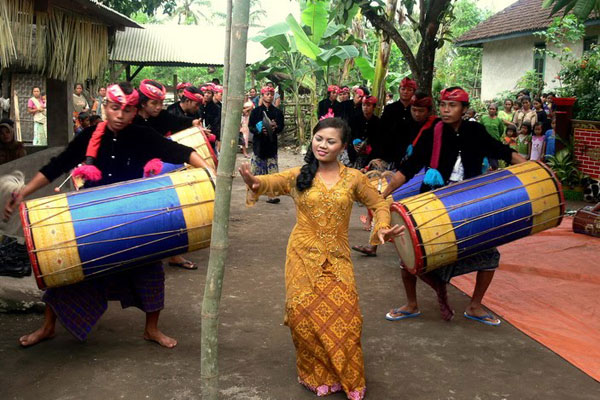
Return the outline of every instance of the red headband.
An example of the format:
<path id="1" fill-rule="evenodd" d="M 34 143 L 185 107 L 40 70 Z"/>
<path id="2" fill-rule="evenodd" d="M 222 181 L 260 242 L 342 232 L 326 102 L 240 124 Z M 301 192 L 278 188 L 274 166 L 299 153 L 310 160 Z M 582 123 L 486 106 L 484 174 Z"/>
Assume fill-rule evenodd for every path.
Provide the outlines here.
<path id="1" fill-rule="evenodd" d="M 369 104 L 376 105 L 377 103 L 377 98 L 373 96 L 367 96 L 363 98 L 362 101 L 363 104 Z"/>
<path id="2" fill-rule="evenodd" d="M 186 89 L 185 88 L 192 86 L 191 83 L 187 82 L 182 82 L 178 84 L 177 83 L 176 90 Z"/>
<path id="3" fill-rule="evenodd" d="M 270 92 L 275 93 L 275 89 L 269 86 L 265 86 L 261 88 L 261 94 L 266 94 L 264 93 Z"/>
<path id="4" fill-rule="evenodd" d="M 360 88 L 357 88 L 355 92 L 356 95 L 361 97 L 365 95 L 364 91 Z"/>
<path id="5" fill-rule="evenodd" d="M 107 94 L 108 100 L 121 105 L 121 109 L 123 109 L 129 105 L 137 106 L 139 97 L 137 90 L 133 89 L 133 93 L 126 95 L 118 84 L 112 84 L 107 89 Z"/>
<path id="6" fill-rule="evenodd" d="M 404 87 L 411 88 L 415 90 L 417 89 L 417 82 L 407 77 L 406 77 L 401 81 L 400 86 L 400 87 Z"/>
<path id="7" fill-rule="evenodd" d="M 341 88 L 340 91 L 340 93 L 349 93 L 350 91 L 351 90 L 347 87 L 343 88 Z"/>
<path id="8" fill-rule="evenodd" d="M 216 93 L 223 93 L 223 86 L 220 85 L 216 85 L 213 87 L 213 91 Z"/>
<path id="9" fill-rule="evenodd" d="M 469 96 L 467 92 L 460 88 L 457 88 L 450 91 L 447 89 L 442 90 L 440 93 L 440 100 L 456 101 L 461 102 L 469 102 Z"/>
<path id="10" fill-rule="evenodd" d="M 166 90 L 164 86 L 160 84 L 160 88 L 148 82 L 152 80 L 145 79 L 140 82 L 139 91 L 144 95 L 150 99 L 157 100 L 164 100 L 166 96 Z"/>
<path id="11" fill-rule="evenodd" d="M 424 107 L 431 108 L 433 105 L 433 99 L 429 96 L 419 99 L 415 96 L 414 95 L 411 99 L 411 105 L 418 107 Z"/>
<path id="12" fill-rule="evenodd" d="M 337 85 L 329 85 L 327 91 L 329 92 L 338 93 L 340 89 L 339 88 Z"/>
<path id="13" fill-rule="evenodd" d="M 183 92 L 183 96 L 187 98 L 192 101 L 202 104 L 204 103 L 204 99 L 202 94 L 200 93 L 195 93 L 190 91 L 186 88 Z"/>

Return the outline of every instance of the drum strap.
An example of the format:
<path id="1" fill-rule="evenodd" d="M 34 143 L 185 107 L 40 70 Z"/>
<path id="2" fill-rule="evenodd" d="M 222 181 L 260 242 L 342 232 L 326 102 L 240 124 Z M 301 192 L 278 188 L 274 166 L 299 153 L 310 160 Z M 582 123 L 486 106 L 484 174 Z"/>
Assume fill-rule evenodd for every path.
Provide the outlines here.
<path id="1" fill-rule="evenodd" d="M 441 152 L 443 125 L 442 120 L 435 125 L 434 130 L 434 136 L 432 152 L 429 168 L 426 172 L 423 182 L 427 185 L 433 188 L 438 187 L 444 186 L 445 183 L 443 178 L 437 169 L 439 164 L 439 160 Z"/>
<path id="2" fill-rule="evenodd" d="M 441 121 L 435 125 L 434 132 L 433 146 L 432 150 L 432 154 L 430 162 L 430 168 L 437 169 L 439 165 L 439 160 L 441 152 L 442 139 L 443 127 L 443 122 Z"/>
<path id="3" fill-rule="evenodd" d="M 437 118 L 438 117 L 434 115 L 430 115 L 424 125 L 420 129 L 418 134 L 413 141 L 408 147 L 406 152 L 406 156 L 409 157 L 411 156 L 414 148 L 418 142 L 423 132 L 431 127 Z"/>

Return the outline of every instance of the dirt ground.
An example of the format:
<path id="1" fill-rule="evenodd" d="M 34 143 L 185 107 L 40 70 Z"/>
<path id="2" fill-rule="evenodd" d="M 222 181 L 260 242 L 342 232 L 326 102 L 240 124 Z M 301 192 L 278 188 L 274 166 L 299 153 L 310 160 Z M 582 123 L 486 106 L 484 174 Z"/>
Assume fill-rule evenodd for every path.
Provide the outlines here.
<path id="1" fill-rule="evenodd" d="M 450 301 L 459 315 L 448 324 L 439 318 L 437 303 L 430 289 L 419 284 L 421 317 L 399 322 L 387 322 L 383 316 L 390 307 L 402 305 L 404 298 L 397 257 L 391 245 L 385 245 L 375 259 L 353 254 L 364 322 L 362 339 L 365 358 L 368 399 L 500 399 L 595 400 L 600 398 L 600 385 L 551 351 L 523 334 L 505 321 L 496 329 L 460 317 L 469 298 L 454 288 L 449 288 Z M 180 342 L 174 350 L 168 350 L 142 340 L 144 314 L 135 309 L 122 310 L 114 302 L 85 343 L 80 343 L 59 326 L 55 338 L 28 349 L 19 348 L 17 338 L 39 326 L 43 316 L 36 314 L 0 314 L 0 399 L 200 399 L 200 313 L 209 253 L 207 248 L 189 255 L 201 267 L 193 272 L 167 267 L 167 305 L 161 316 L 161 327 Z M 288 400 L 314 399 L 315 395 L 302 388 L 296 381 L 294 350 L 288 328 L 283 325 L 284 301 L 284 264 L 287 239 L 296 218 L 292 199 L 284 198 L 278 206 L 261 202 L 251 210 L 244 206 L 245 190 L 240 179 L 236 179 L 233 192 L 230 232 L 231 240 L 222 296 L 219 335 L 220 398 L 234 400 Z M 367 233 L 361 229 L 358 217 L 364 208 L 355 207 L 349 235 L 351 244 L 366 242 Z M 282 168 L 300 164 L 301 157 L 283 151 L 279 160 Z M 346 398 L 337 394 L 328 397 L 333 400 Z"/>

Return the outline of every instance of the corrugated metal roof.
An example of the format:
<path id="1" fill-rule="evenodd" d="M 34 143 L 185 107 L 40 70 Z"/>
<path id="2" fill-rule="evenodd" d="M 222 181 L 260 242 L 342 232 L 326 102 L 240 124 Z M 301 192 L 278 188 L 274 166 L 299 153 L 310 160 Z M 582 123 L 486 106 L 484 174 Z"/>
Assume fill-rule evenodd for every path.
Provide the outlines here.
<path id="1" fill-rule="evenodd" d="M 189 25 L 143 25 L 144 29 L 127 28 L 121 32 L 117 32 L 115 42 L 110 57 L 110 61 L 136 65 L 201 66 L 218 66 L 224 64 L 225 34 L 225 26 L 213 27 Z M 266 50 L 260 43 L 248 41 L 247 50 L 247 65 L 267 58 Z M 251 37 L 257 33 L 251 30 L 247 37 Z"/>
<path id="2" fill-rule="evenodd" d="M 126 27 L 140 28 L 140 25 L 126 16 L 114 10 L 95 0 L 50 0 L 50 5 L 59 7 L 77 14 L 92 16 L 98 18 L 107 25 L 116 27 L 119 29 Z"/>

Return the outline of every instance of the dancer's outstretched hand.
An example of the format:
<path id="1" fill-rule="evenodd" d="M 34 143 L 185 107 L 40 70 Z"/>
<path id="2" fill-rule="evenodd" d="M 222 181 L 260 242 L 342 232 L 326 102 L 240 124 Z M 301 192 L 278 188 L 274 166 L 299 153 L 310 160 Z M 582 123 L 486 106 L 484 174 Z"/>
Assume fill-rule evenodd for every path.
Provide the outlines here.
<path id="1" fill-rule="evenodd" d="M 405 227 L 403 226 L 396 225 L 392 226 L 394 227 L 388 228 L 380 229 L 377 234 L 381 244 L 383 244 L 387 241 L 404 234 Z"/>
<path id="2" fill-rule="evenodd" d="M 246 184 L 251 190 L 256 191 L 260 187 L 260 183 L 258 179 L 250 172 L 250 166 L 248 163 L 244 163 L 239 167 L 239 172 L 241 176 Z"/>

